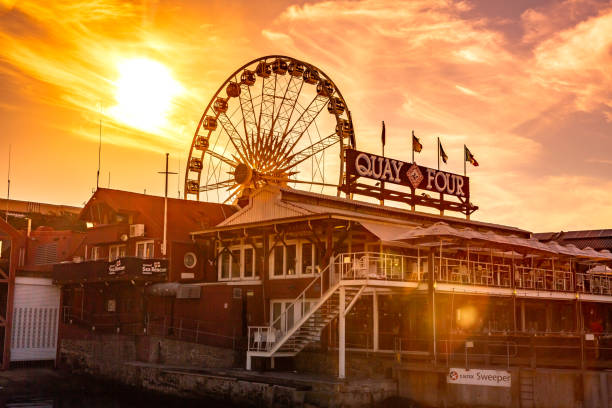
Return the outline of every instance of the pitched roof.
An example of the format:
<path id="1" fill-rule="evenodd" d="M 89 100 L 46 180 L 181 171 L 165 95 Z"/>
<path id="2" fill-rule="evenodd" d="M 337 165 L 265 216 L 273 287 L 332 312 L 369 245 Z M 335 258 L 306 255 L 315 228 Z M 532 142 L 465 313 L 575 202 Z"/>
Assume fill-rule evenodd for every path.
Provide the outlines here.
<path id="1" fill-rule="evenodd" d="M 271 222 L 282 219 L 292 219 L 296 217 L 303 217 L 326 214 L 355 218 L 384 221 L 389 223 L 418 225 L 441 221 L 474 228 L 492 229 L 506 233 L 511 233 L 523 236 L 529 236 L 529 232 L 518 228 L 446 216 L 411 211 L 404 209 L 320 194 L 271 185 L 267 185 L 252 193 L 248 204 L 216 227 L 228 227 L 234 225 L 246 225 L 254 223 Z"/>
<path id="2" fill-rule="evenodd" d="M 164 197 L 111 189 L 98 188 L 82 210 L 79 218 L 85 221 L 93 220 L 90 209 L 97 203 L 102 202 L 114 212 L 127 213 L 132 213 L 154 231 L 154 235 L 160 236 L 163 229 L 164 207 Z M 179 199 L 168 198 L 168 238 L 181 236 L 186 237 L 189 232 L 198 229 L 206 228 L 216 225 L 236 212 L 236 208 L 228 205 Z"/>

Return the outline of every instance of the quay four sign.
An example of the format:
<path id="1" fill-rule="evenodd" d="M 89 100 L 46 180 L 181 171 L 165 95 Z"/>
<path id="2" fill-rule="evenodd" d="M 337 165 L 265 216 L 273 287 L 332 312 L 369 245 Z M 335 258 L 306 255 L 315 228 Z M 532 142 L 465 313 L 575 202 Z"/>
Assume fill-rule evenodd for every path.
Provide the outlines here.
<path id="1" fill-rule="evenodd" d="M 450 368 L 447 377 L 447 383 L 454 384 L 461 384 L 487 386 L 500 387 L 511 387 L 511 373 L 507 371 L 497 370 L 469 369 L 469 370 L 461 368 Z"/>
<path id="2" fill-rule="evenodd" d="M 353 150 L 348 150 L 346 163 L 347 167 L 347 175 L 367 178 L 407 186 L 413 189 L 420 189 L 463 198 L 469 198 L 469 178 L 464 176 L 422 166 L 364 152 Z"/>

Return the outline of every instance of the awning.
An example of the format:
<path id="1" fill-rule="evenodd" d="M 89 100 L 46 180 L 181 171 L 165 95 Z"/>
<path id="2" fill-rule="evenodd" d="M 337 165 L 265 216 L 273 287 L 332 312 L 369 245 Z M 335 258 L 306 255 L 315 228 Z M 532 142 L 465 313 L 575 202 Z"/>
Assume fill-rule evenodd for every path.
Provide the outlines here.
<path id="1" fill-rule="evenodd" d="M 396 237 L 410 230 L 412 227 L 405 225 L 406 226 L 388 224 L 372 222 L 368 222 L 360 221 L 359 223 L 365 228 L 380 239 L 382 241 L 391 241 L 396 239 Z"/>

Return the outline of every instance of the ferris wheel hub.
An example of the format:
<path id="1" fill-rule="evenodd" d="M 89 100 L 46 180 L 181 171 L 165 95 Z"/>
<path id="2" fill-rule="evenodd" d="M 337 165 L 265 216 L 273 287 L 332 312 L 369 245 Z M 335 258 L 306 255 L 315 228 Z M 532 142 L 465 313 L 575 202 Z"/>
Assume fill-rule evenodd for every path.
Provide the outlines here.
<path id="1" fill-rule="evenodd" d="M 251 167 L 243 163 L 239 163 L 236 167 L 234 172 L 234 176 L 236 183 L 244 186 L 248 185 L 251 181 L 253 176 L 253 171 Z"/>

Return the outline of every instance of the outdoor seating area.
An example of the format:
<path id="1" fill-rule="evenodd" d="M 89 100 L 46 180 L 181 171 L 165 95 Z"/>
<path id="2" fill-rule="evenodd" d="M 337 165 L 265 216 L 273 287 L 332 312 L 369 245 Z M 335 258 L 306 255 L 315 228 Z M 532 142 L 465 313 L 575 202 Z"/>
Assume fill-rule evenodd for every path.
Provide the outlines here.
<path id="1" fill-rule="evenodd" d="M 589 272 L 581 273 L 575 271 L 587 268 L 587 264 L 581 266 L 575 263 L 559 263 L 559 269 L 554 269 L 555 261 L 551 259 L 540 259 L 534 264 L 550 266 L 546 267 L 526 266 L 509 257 L 490 256 L 486 257 L 471 253 L 469 259 L 459 251 L 449 256 L 433 256 L 434 275 L 437 282 L 466 285 L 546 291 L 565 292 L 577 292 L 589 294 L 612 295 L 612 275 Z M 341 254 L 335 267 L 340 279 L 353 279 L 382 280 L 416 282 L 427 281 L 428 269 L 427 265 L 428 257 L 421 254 L 415 255 L 404 255 L 376 252 L 358 252 Z"/>

